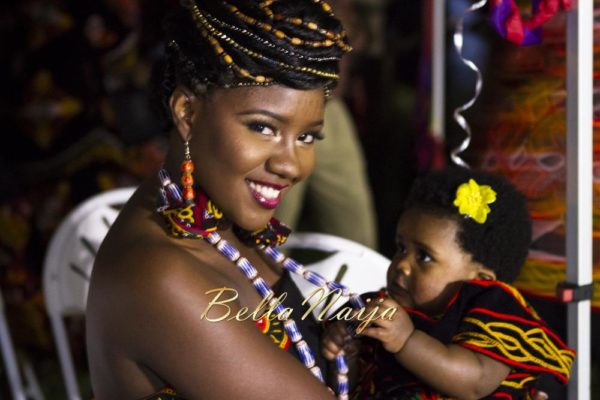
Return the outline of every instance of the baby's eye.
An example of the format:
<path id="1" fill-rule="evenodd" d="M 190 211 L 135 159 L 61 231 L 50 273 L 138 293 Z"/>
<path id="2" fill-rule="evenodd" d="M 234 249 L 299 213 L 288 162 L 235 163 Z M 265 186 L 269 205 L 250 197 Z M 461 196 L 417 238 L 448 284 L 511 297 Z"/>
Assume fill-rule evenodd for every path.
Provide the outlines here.
<path id="1" fill-rule="evenodd" d="M 314 143 L 315 140 L 322 140 L 323 138 L 322 134 L 319 132 L 306 132 L 298 136 L 297 140 L 306 144 L 310 144 Z"/>
<path id="2" fill-rule="evenodd" d="M 418 259 L 420 262 L 427 263 L 431 262 L 433 260 L 431 256 L 425 251 L 423 250 L 419 250 L 418 253 Z"/>
<path id="3" fill-rule="evenodd" d="M 394 257 L 402 257 L 406 256 L 407 252 L 407 250 L 405 246 L 401 243 L 397 243 L 397 249 L 395 254 Z"/>
<path id="4" fill-rule="evenodd" d="M 262 122 L 252 122 L 247 124 L 247 125 L 249 129 L 262 135 L 271 136 L 277 135 L 276 134 L 276 129 L 272 126 L 266 123 Z"/>

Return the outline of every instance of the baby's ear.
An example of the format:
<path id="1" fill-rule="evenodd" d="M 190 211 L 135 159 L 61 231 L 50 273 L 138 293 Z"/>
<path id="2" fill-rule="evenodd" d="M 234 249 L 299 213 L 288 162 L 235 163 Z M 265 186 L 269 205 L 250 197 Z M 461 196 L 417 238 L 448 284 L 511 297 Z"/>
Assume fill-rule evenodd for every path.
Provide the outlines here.
<path id="1" fill-rule="evenodd" d="M 496 280 L 496 275 L 494 271 L 488 268 L 484 267 L 483 267 L 478 271 L 477 275 L 477 279 L 487 281 L 491 281 Z"/>

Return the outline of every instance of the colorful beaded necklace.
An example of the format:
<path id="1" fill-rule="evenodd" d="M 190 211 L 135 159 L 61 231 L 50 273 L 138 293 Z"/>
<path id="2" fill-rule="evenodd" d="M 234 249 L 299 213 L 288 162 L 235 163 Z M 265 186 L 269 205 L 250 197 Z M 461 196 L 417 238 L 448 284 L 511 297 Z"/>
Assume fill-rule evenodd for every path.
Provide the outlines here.
<path id="1" fill-rule="evenodd" d="M 274 315 L 285 317 L 283 324 L 290 339 L 294 344 L 302 362 L 320 381 L 324 383 L 323 375 L 314 358 L 314 354 L 304 339 L 295 321 L 291 318 L 287 318 L 284 308 L 278 301 L 268 283 L 258 275 L 258 272 L 249 260 L 241 256 L 240 251 L 218 234 L 217 229 L 225 220 L 222 213 L 203 192 L 197 191 L 196 202 L 186 205 L 180 188 L 170 178 L 166 170 L 162 169 L 159 171 L 161 204 L 156 210 L 164 216 L 173 236 L 185 238 L 203 239 L 217 249 L 221 254 L 238 267 L 264 299 L 270 299 L 268 305 L 272 308 Z M 300 275 L 310 283 L 325 290 L 339 290 L 343 296 L 348 297 L 352 306 L 357 309 L 363 308 L 365 304 L 359 295 L 351 292 L 345 285 L 334 281 L 328 281 L 318 273 L 308 270 L 300 263 L 278 251 L 275 246 L 285 243 L 290 230 L 273 217 L 265 228 L 251 233 L 234 226 L 234 231 L 241 240 L 254 245 L 276 263 L 292 273 Z M 347 362 L 344 355 L 336 356 L 338 400 L 348 399 L 349 388 L 347 375 L 348 371 Z"/>

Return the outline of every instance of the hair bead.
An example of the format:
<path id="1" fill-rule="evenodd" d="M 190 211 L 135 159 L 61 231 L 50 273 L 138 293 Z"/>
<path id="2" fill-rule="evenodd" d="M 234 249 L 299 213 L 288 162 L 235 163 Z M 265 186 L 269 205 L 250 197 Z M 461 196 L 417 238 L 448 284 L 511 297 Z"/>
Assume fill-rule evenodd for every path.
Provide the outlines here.
<path id="1" fill-rule="evenodd" d="M 216 37 L 217 37 L 230 45 L 234 48 L 252 57 L 274 63 L 278 65 L 282 68 L 305 72 L 326 78 L 334 79 L 338 79 L 339 75 L 335 73 L 330 73 L 306 66 L 300 67 L 274 60 L 261 54 L 257 53 L 238 43 L 230 37 L 217 29 L 210 23 L 195 3 L 191 8 L 194 19 L 203 36 L 208 38 L 209 43 L 214 47 L 216 53 L 222 56 L 225 63 L 232 68 L 240 76 L 254 80 L 258 84 L 266 84 L 271 82 L 272 78 L 261 75 L 254 76 L 250 74 L 249 78 L 240 73 L 240 68 L 229 54 L 223 50 L 221 53 L 222 47 Z M 234 6 L 229 6 L 230 10 L 235 10 L 234 14 L 238 15 L 242 19 L 249 18 L 243 14 Z M 274 34 L 276 37 L 287 38 L 283 31 L 276 30 Z M 305 42 L 305 44 L 313 43 L 311 44 L 322 43 L 316 42 Z"/>

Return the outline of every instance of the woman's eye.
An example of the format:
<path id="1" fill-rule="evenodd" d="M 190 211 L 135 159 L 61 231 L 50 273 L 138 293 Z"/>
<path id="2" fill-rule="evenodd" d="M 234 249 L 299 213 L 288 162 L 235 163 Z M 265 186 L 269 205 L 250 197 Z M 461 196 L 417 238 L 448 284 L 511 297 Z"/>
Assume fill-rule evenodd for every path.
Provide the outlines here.
<path id="1" fill-rule="evenodd" d="M 320 140 L 323 138 L 320 132 L 308 132 L 300 135 L 297 139 L 299 141 L 306 144 L 310 144 L 314 143 L 315 140 Z"/>
<path id="2" fill-rule="evenodd" d="M 265 123 L 259 122 L 254 122 L 247 125 L 249 129 L 262 135 L 271 136 L 277 135 L 276 134 L 276 129 L 270 125 Z"/>

